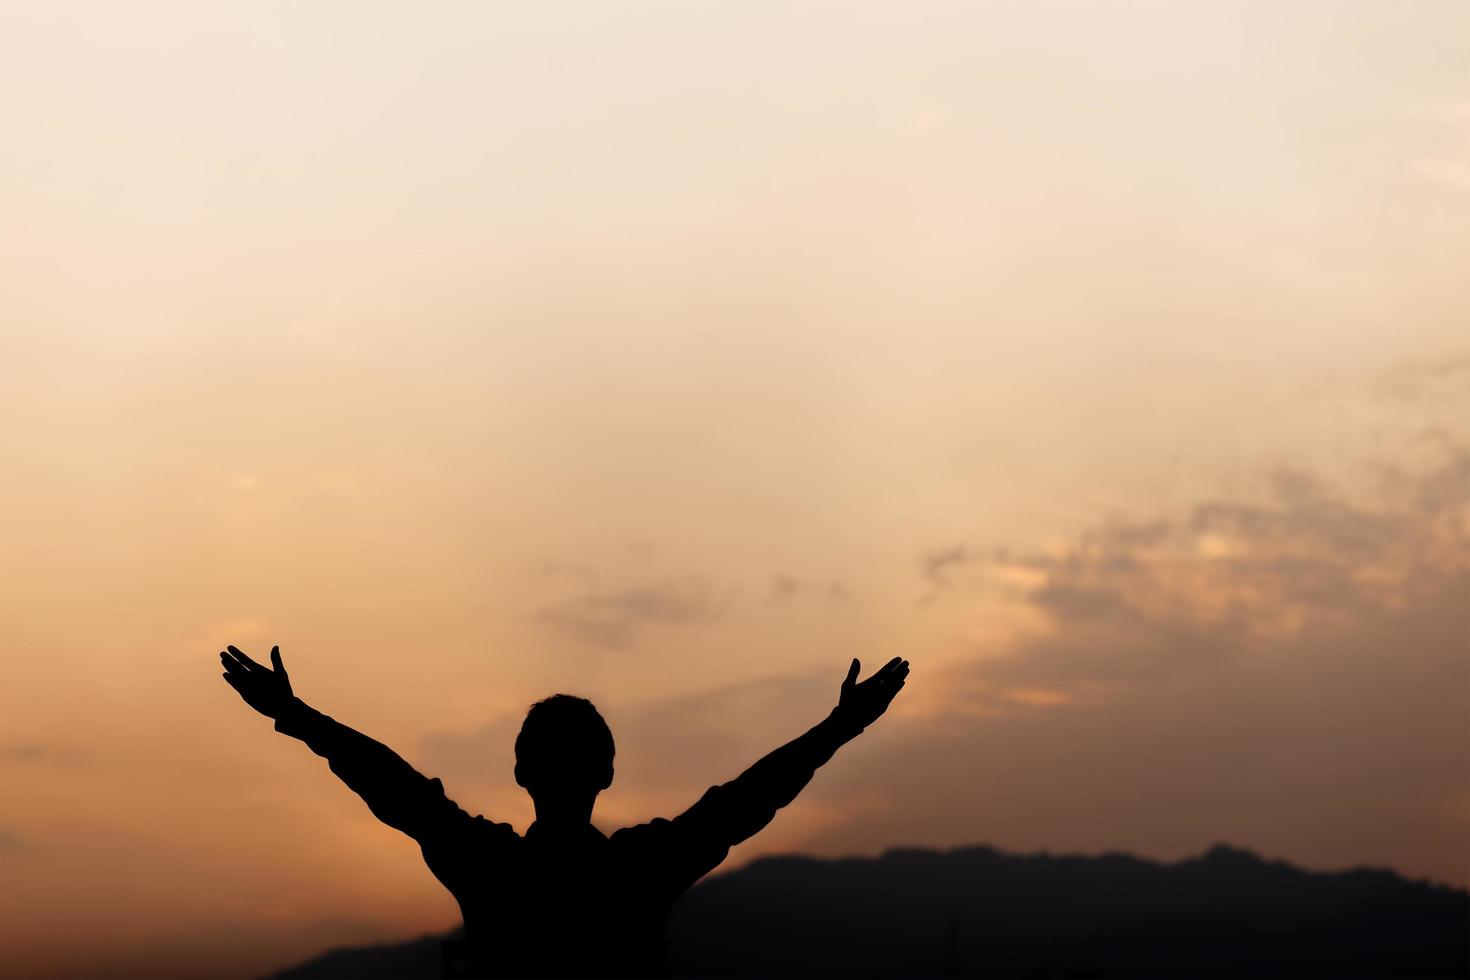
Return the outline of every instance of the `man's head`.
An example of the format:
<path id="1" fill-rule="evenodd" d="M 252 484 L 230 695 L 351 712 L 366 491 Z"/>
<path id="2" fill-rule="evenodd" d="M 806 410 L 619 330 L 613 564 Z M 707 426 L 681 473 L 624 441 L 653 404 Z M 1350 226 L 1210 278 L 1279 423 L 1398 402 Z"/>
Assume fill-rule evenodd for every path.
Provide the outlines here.
<path id="1" fill-rule="evenodd" d="M 613 777 L 614 742 L 609 727 L 591 702 L 583 698 L 565 694 L 557 694 L 536 702 L 529 710 L 515 743 L 515 781 L 527 790 L 538 803 L 538 813 L 541 804 L 592 797 L 611 784 Z"/>

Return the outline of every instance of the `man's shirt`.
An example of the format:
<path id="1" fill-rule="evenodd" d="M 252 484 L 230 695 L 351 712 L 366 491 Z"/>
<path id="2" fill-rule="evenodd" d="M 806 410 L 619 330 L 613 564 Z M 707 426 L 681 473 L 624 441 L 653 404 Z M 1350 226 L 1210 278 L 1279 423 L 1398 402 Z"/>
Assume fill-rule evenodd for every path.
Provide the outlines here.
<path id="1" fill-rule="evenodd" d="M 417 840 L 429 868 L 459 901 L 475 975 L 498 977 L 649 977 L 666 975 L 665 923 L 673 900 L 725 859 L 730 848 L 762 829 L 807 783 L 816 769 L 856 732 L 833 716 L 761 760 L 735 780 L 709 789 L 695 805 L 671 820 L 660 818 L 606 835 L 590 824 L 566 831 L 531 825 L 523 836 L 510 825 L 470 815 L 446 796 L 441 781 L 424 777 L 389 748 L 294 699 L 276 721 L 276 730 L 305 741 L 381 820 Z"/>

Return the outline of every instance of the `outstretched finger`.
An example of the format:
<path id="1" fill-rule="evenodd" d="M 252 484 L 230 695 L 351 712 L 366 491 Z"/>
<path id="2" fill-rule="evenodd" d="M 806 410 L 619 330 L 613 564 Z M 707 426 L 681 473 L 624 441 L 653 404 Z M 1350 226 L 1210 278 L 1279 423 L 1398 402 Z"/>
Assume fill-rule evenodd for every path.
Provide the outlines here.
<path id="1" fill-rule="evenodd" d="M 228 645 L 227 650 L 241 660 L 248 669 L 264 669 L 261 665 L 257 663 L 242 651 L 233 645 Z"/>
<path id="2" fill-rule="evenodd" d="M 908 668 L 906 662 L 890 668 L 885 668 L 884 672 L 875 679 L 885 688 L 894 688 L 902 685 L 908 674 Z"/>
<path id="3" fill-rule="evenodd" d="M 899 660 L 896 658 L 882 666 L 871 675 L 868 680 L 876 684 L 883 684 L 890 678 Z"/>
<path id="4" fill-rule="evenodd" d="M 241 674 L 249 673 L 249 668 L 246 664 L 229 653 L 221 652 L 220 656 L 222 664 L 230 671 Z"/>
<path id="5" fill-rule="evenodd" d="M 271 660 L 274 669 L 283 675 L 286 673 L 280 655 L 278 646 L 273 646 L 271 652 Z"/>
<path id="6" fill-rule="evenodd" d="M 847 676 L 844 682 L 844 686 L 853 686 L 855 683 L 861 667 L 859 659 L 854 658 L 851 663 Z"/>

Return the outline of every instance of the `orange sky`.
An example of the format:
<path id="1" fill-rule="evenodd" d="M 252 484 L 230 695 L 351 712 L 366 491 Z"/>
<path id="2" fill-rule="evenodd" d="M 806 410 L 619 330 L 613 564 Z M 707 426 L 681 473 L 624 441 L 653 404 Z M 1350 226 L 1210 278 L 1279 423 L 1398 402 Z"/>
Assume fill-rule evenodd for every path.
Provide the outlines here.
<path id="1" fill-rule="evenodd" d="M 299 695 L 400 750 L 469 807 L 525 827 L 531 810 L 510 779 L 511 739 L 528 702 L 558 689 L 594 698 L 619 738 L 618 778 L 594 817 L 605 828 L 673 813 L 828 712 L 849 657 L 914 663 L 897 706 L 730 864 L 772 851 L 874 854 L 889 846 L 965 844 L 1177 858 L 1224 840 L 1316 869 L 1369 865 L 1470 885 L 1470 331 L 1470 10 L 1458 3 L 974 4 L 58 4 L 0 10 L 0 450 L 6 463 L 0 632 L 0 977 L 250 976 L 339 944 L 398 939 L 453 924 L 456 910 L 407 839 L 384 827 L 303 747 L 275 734 L 218 679 L 217 650 L 281 646 Z"/>

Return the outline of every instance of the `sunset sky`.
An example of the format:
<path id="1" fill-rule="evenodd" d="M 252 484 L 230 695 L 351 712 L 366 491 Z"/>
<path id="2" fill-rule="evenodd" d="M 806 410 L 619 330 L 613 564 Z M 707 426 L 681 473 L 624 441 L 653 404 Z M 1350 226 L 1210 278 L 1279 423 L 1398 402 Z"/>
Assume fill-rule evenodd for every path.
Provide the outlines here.
<path id="1" fill-rule="evenodd" d="M 76 3 L 35 1 L 0 6 L 0 421 L 4 506 L 0 516 L 0 977 L 251 977 L 337 945 L 393 941 L 457 925 L 457 909 L 408 838 L 383 826 L 303 745 L 276 733 L 220 679 L 217 652 L 230 642 L 263 657 L 278 642 L 300 697 L 395 748 L 470 810 L 526 828 L 531 803 L 511 780 L 512 740 L 529 702 L 558 690 L 593 698 L 618 738 L 617 777 L 593 816 L 604 830 L 675 813 L 829 712 L 849 660 L 910 659 L 913 674 L 894 707 L 725 867 L 768 853 L 873 854 L 904 845 L 1184 858 L 1223 840 L 1318 871 L 1369 865 L 1463 887 L 1470 870 L 1470 4 L 1440 3 Z"/>

